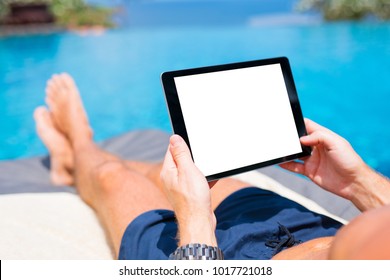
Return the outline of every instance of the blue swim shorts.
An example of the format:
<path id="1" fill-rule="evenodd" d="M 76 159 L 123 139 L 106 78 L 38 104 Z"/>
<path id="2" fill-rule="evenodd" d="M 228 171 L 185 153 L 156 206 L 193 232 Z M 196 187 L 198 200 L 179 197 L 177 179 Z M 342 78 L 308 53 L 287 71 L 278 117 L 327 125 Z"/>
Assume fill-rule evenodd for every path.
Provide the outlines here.
<path id="1" fill-rule="evenodd" d="M 272 192 L 255 187 L 248 187 L 235 192 L 229 196 L 219 205 L 215 211 L 217 222 L 216 233 L 218 245 L 224 253 L 225 259 L 270 259 L 277 249 L 268 245 L 278 241 L 282 241 L 292 236 L 296 242 L 304 242 L 318 237 L 333 236 L 342 224 L 328 217 L 315 213 L 296 203 Z M 174 212 L 167 210 L 152 210 L 142 214 L 129 224 L 123 236 L 120 248 L 119 259 L 146 260 L 168 259 L 170 254 L 177 248 L 177 227 Z"/>

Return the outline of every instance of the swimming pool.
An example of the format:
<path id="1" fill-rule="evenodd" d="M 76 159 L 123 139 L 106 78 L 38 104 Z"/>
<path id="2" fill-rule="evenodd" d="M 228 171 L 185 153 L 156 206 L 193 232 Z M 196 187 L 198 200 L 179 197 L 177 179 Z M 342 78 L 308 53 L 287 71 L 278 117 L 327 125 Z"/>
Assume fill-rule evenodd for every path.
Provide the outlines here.
<path id="1" fill-rule="evenodd" d="M 328 127 L 347 138 L 366 161 L 375 169 L 390 177 L 390 128 L 390 81 L 390 23 L 335 23 L 316 25 L 275 25 L 253 26 L 247 25 L 202 27 L 186 26 L 181 27 L 141 28 L 111 30 L 100 36 L 82 36 L 70 33 L 22 37 L 0 38 L 0 159 L 10 159 L 45 154 L 45 149 L 35 134 L 32 112 L 36 106 L 43 104 L 45 82 L 53 73 L 66 71 L 73 75 L 79 87 L 98 141 L 132 130 L 154 128 L 170 131 L 170 125 L 159 78 L 161 71 L 281 56 L 286 56 L 290 59 L 304 115 Z"/>

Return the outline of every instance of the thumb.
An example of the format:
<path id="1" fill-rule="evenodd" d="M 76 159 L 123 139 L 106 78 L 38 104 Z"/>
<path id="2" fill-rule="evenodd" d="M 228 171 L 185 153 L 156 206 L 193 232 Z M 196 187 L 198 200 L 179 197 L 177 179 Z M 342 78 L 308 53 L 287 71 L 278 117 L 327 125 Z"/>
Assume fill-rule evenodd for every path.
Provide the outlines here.
<path id="1" fill-rule="evenodd" d="M 187 166 L 191 163 L 193 166 L 193 162 L 190 151 L 187 145 L 180 135 L 172 135 L 170 139 L 170 151 L 173 158 L 179 170 L 182 167 Z"/>
<path id="2" fill-rule="evenodd" d="M 303 136 L 300 138 L 300 142 L 305 145 L 310 146 L 324 145 L 327 149 L 328 148 L 332 145 L 332 142 L 331 135 L 325 131 L 321 131 L 319 130 L 305 136 Z"/>

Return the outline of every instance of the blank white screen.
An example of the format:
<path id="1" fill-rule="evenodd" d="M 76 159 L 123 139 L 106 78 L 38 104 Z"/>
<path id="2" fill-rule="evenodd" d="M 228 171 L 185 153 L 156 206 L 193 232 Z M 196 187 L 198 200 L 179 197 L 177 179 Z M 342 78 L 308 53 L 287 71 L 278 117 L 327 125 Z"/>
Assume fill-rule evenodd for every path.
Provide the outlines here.
<path id="1" fill-rule="evenodd" d="M 205 176 L 211 175 L 254 164 L 302 152 L 301 147 L 280 64 L 262 66 L 179 77 L 174 78 L 195 163 Z"/>

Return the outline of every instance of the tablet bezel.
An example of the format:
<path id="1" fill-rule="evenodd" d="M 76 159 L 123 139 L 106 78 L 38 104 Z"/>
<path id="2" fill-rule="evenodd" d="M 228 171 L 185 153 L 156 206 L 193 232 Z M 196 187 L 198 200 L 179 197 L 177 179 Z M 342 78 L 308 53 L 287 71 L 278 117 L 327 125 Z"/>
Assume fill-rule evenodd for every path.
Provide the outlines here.
<path id="1" fill-rule="evenodd" d="M 297 131 L 299 137 L 303 136 L 307 134 L 302 112 L 289 61 L 287 57 L 278 57 L 273 58 L 226 64 L 180 70 L 165 72 L 161 74 L 161 80 L 172 127 L 174 133 L 180 135 L 186 142 L 192 154 L 190 139 L 189 139 L 182 111 L 177 90 L 175 84 L 174 78 L 178 77 L 208 73 L 229 70 L 276 64 L 280 64 L 282 71 Z M 206 180 L 211 181 L 268 166 L 308 156 L 311 154 L 311 148 L 301 144 L 302 152 L 250 165 L 237 168 L 206 176 Z"/>

